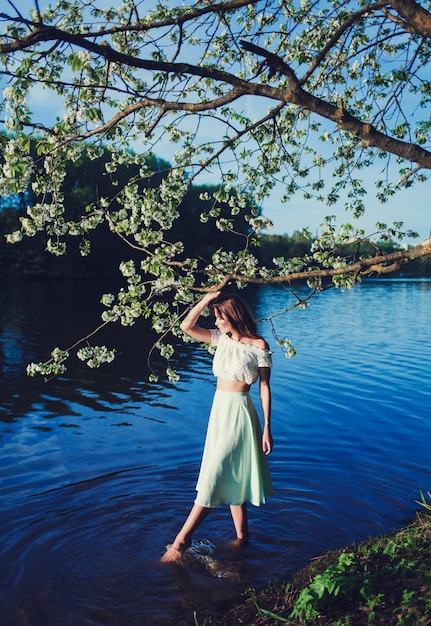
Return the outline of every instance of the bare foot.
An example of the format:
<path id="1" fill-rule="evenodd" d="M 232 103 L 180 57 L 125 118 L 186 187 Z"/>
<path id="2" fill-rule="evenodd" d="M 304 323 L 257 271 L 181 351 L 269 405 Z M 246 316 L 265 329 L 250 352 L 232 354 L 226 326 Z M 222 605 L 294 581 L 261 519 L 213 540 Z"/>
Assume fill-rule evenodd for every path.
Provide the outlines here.
<path id="1" fill-rule="evenodd" d="M 190 546 L 191 545 L 191 541 L 186 543 L 180 543 L 178 548 L 173 545 L 168 545 L 165 553 L 162 557 L 160 561 L 165 563 L 170 562 L 175 562 L 181 559 L 183 555 Z"/>
<path id="2" fill-rule="evenodd" d="M 249 537 L 239 538 L 238 536 L 235 540 L 230 543 L 230 547 L 234 550 L 236 550 L 244 548 L 249 545 L 250 540 Z"/>

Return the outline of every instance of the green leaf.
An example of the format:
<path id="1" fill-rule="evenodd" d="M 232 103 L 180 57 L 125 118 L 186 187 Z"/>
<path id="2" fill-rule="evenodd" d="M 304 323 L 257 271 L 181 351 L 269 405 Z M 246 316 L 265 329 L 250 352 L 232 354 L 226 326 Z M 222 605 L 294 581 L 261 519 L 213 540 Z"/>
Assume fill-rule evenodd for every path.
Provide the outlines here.
<path id="1" fill-rule="evenodd" d="M 73 72 L 76 73 L 80 72 L 83 68 L 84 66 L 84 62 L 82 58 L 76 53 L 71 53 L 67 59 L 68 63 L 71 67 Z"/>

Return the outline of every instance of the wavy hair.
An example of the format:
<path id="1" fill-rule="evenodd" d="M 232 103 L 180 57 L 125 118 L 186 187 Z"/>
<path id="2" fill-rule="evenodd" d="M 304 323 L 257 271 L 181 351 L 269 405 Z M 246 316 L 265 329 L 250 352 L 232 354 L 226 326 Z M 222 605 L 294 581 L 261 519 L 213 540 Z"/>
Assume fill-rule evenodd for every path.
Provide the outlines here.
<path id="1" fill-rule="evenodd" d="M 260 337 L 257 331 L 257 324 L 246 303 L 237 294 L 226 294 L 221 295 L 212 302 L 210 306 L 211 312 L 228 321 L 232 326 L 236 332 L 245 337 L 254 338 Z"/>

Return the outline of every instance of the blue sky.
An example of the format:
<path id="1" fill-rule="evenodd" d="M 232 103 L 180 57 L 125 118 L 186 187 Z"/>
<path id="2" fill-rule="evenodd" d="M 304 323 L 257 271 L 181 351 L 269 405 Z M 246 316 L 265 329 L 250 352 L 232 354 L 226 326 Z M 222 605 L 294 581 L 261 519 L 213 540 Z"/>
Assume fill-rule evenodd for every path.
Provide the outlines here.
<path id="1" fill-rule="evenodd" d="M 373 181 L 372 183 L 373 172 L 370 170 L 368 186 L 369 192 L 365 201 L 367 213 L 359 220 L 354 220 L 351 214 L 345 211 L 343 201 L 330 207 L 313 200 L 306 200 L 299 193 L 286 204 L 281 204 L 279 197 L 282 192 L 281 186 L 275 189 L 273 194 L 263 204 L 263 213 L 275 224 L 269 233 L 278 234 L 291 234 L 296 230 L 307 226 L 314 233 L 319 227 L 326 215 L 337 215 L 337 224 L 348 222 L 362 228 L 369 234 L 374 233 L 376 222 L 391 223 L 395 221 L 403 221 L 406 229 L 418 231 L 422 240 L 429 237 L 431 229 L 430 183 L 419 183 L 412 188 L 399 190 L 385 205 L 377 201 Z M 37 118 L 47 120 L 62 116 L 64 112 L 61 99 L 57 98 L 40 87 L 31 90 L 30 108 Z M 165 142 L 160 145 L 157 156 L 171 162 L 174 153 L 179 147 Z M 213 183 L 217 182 L 209 175 L 206 179 L 199 179 L 203 183 Z M 326 178 L 332 182 L 332 169 L 327 166 Z M 397 173 L 394 169 L 393 180 L 397 180 Z M 136 145 L 132 147 L 138 152 L 140 146 Z M 253 111 L 248 110 L 248 114 L 252 115 Z M 360 172 L 366 176 L 368 172 Z M 382 160 L 379 166 L 383 166 Z"/>
<path id="2" fill-rule="evenodd" d="M 306 200 L 299 193 L 286 204 L 280 204 L 279 196 L 282 192 L 281 187 L 275 189 L 270 198 L 266 200 L 263 206 L 263 213 L 271 219 L 274 225 L 270 232 L 278 234 L 286 233 L 291 234 L 302 227 L 308 227 L 312 232 L 316 231 L 326 215 L 337 215 L 337 224 L 348 222 L 364 229 L 367 234 L 374 233 L 376 221 L 390 224 L 394 221 L 403 221 L 406 229 L 418 231 L 422 240 L 429 236 L 431 230 L 430 183 L 418 184 L 410 189 L 402 189 L 385 204 L 378 203 L 373 183 L 373 171 L 364 174 L 369 180 L 366 185 L 369 191 L 365 200 L 366 210 L 365 216 L 359 220 L 353 220 L 353 216 L 344 210 L 344 202 L 340 201 L 338 205 L 328 207 L 324 204 L 313 200 Z M 62 101 L 41 88 L 37 87 L 32 90 L 29 105 L 36 117 L 43 121 L 63 116 Z M 179 148 L 165 142 L 160 145 L 156 155 L 172 162 L 173 153 Z M 16 4 L 23 13 L 34 7 L 33 0 L 19 0 Z M 252 117 L 258 117 L 259 111 L 253 116 L 253 101 L 249 98 L 245 104 L 248 109 L 246 113 Z M 328 166 L 324 174 L 327 181 L 332 182 L 332 169 Z M 199 180 L 204 183 L 218 182 L 210 178 Z M 398 177 L 395 168 L 391 179 L 396 181 Z M 45 0 L 40 0 L 41 9 L 48 4 Z M 132 147 L 138 152 L 140 146 L 136 145 Z M 105 6 L 111 3 L 106 0 Z M 383 166 L 382 160 L 379 167 Z"/>

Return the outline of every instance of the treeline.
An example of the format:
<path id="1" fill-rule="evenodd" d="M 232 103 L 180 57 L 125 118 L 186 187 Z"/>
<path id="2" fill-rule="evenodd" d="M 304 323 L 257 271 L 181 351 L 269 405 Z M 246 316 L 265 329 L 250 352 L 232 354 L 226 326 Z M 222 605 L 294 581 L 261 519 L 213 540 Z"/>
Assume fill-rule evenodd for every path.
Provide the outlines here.
<path id="1" fill-rule="evenodd" d="M 36 233 L 32 238 L 24 237 L 20 242 L 13 244 L 6 243 L 4 235 L 20 228 L 19 218 L 25 215 L 25 209 L 7 207 L 0 211 L 0 275 L 15 275 L 54 278 L 53 277 L 107 276 L 117 274 L 119 265 L 122 260 L 134 259 L 138 262 L 141 257 L 139 251 L 133 249 L 118 237 L 111 233 L 107 224 L 103 223 L 85 236 L 91 243 L 91 253 L 85 257 L 81 256 L 79 249 L 80 237 L 64 237 L 67 244 L 67 253 L 59 258 L 46 251 L 47 235 L 43 232 Z M 213 253 L 222 246 L 232 250 L 239 250 L 243 245 L 243 240 L 232 233 L 219 231 L 212 219 L 206 223 L 200 222 L 200 215 L 206 203 L 211 208 L 209 200 L 204 202 L 198 197 L 205 191 L 211 194 L 214 189 L 206 186 L 192 188 L 179 208 L 180 214 L 169 234 L 169 240 L 173 242 L 180 241 L 184 244 L 184 256 L 199 257 L 210 260 Z M 221 215 L 229 216 L 229 210 L 218 203 L 223 208 Z M 244 225 L 238 223 L 235 227 L 244 229 Z"/>
<path id="2" fill-rule="evenodd" d="M 83 258 L 79 251 L 80 237 L 66 237 L 67 255 L 56 257 L 46 251 L 47 234 L 40 231 L 30 238 L 24 237 L 22 241 L 13 245 L 6 243 L 4 235 L 20 228 L 20 217 L 26 217 L 26 206 L 35 204 L 38 200 L 30 189 L 24 194 L 0 198 L 0 275 L 47 278 L 61 278 L 109 276 L 117 276 L 120 261 L 132 258 L 139 260 L 139 252 L 129 247 L 118 237 L 112 235 L 106 222 L 87 235 L 91 245 L 91 253 Z M 184 244 L 185 256 L 198 257 L 209 260 L 214 252 L 221 247 L 235 251 L 243 247 L 244 239 L 233 233 L 220 231 L 213 220 L 203 223 L 200 218 L 201 212 L 209 212 L 213 206 L 212 196 L 216 186 L 192 186 L 179 208 L 179 216 L 169 234 L 170 242 L 180 241 Z M 138 174 L 138 166 L 125 166 L 116 172 L 117 185 L 112 182 L 105 167 L 110 155 L 107 150 L 100 158 L 91 160 L 84 155 L 75 162 L 68 163 L 64 185 L 64 192 L 67 220 L 77 220 L 84 212 L 84 208 L 94 202 L 97 197 L 114 197 L 117 190 Z M 263 235 L 260 241 L 261 245 L 253 250 L 262 266 L 271 267 L 273 258 L 282 257 L 289 258 L 306 256 L 310 251 L 311 241 L 297 231 L 290 235 Z M 148 156 L 147 163 L 153 175 L 140 183 L 141 188 L 147 186 L 157 187 L 170 168 L 170 164 L 154 156 Z M 431 258 L 423 258 L 405 267 L 401 273 L 405 276 L 431 276 Z M 228 204 L 216 203 L 221 209 L 221 217 L 227 217 L 234 221 L 234 229 L 245 234 L 246 225 L 241 215 L 232 219 Z M 398 249 L 398 244 L 390 241 L 379 244 L 382 253 L 389 253 Z M 366 241 L 361 244 L 360 254 L 368 256 L 375 254 L 375 247 Z M 339 252 L 352 258 L 358 254 L 357 247 Z M 209 200 L 200 199 L 203 193 Z"/>
<path id="3" fill-rule="evenodd" d="M 312 241 L 302 235 L 299 231 L 295 231 L 292 236 L 286 235 L 263 235 L 261 238 L 261 247 L 256 254 L 261 264 L 270 267 L 272 264 L 272 258 L 282 257 L 286 258 L 303 257 L 309 253 Z M 400 249 L 400 244 L 392 240 L 375 242 L 365 239 L 359 245 L 357 242 L 339 249 L 336 254 L 353 262 L 362 257 L 368 258 L 376 255 L 376 246 L 378 246 L 379 253 L 383 255 L 392 253 Z M 423 257 L 412 262 L 398 271 L 386 276 L 386 278 L 409 277 L 415 277 L 420 278 L 427 277 L 431 277 L 431 257 Z"/>
<path id="4" fill-rule="evenodd" d="M 38 202 L 30 189 L 24 194 L 0 198 L 0 275 L 15 275 L 48 278 L 61 277 L 68 278 L 85 276 L 89 277 L 117 275 L 119 263 L 123 260 L 134 259 L 138 261 L 141 257 L 138 251 L 131 248 L 119 237 L 113 234 L 105 222 L 86 235 L 91 245 L 90 255 L 82 257 L 79 250 L 80 237 L 66 236 L 67 254 L 57 257 L 46 251 L 47 236 L 46 232 L 38 232 L 32 237 L 23 237 L 22 241 L 14 244 L 6 243 L 4 235 L 19 229 L 21 218 L 26 216 L 26 207 Z M 222 247 L 232 250 L 239 250 L 244 244 L 243 238 L 231 232 L 222 232 L 216 227 L 214 219 L 204 223 L 200 219 L 201 212 L 209 212 L 213 207 L 212 195 L 217 188 L 213 186 L 192 186 L 179 207 L 179 216 L 169 234 L 170 242 L 180 241 L 184 243 L 185 256 L 209 259 L 218 248 Z M 84 214 L 85 207 L 95 202 L 97 197 L 113 197 L 130 180 L 138 176 L 138 166 L 125 166 L 116 171 L 115 186 L 107 173 L 105 165 L 111 154 L 107 152 L 101 157 L 92 161 L 83 156 L 75 162 L 68 163 L 63 187 L 66 207 L 65 220 L 76 221 Z M 156 188 L 169 170 L 169 163 L 150 155 L 146 163 L 153 173 L 150 177 L 139 182 L 141 189 L 150 186 Z M 226 203 L 218 202 L 217 206 L 221 209 L 220 218 L 226 217 L 233 221 L 234 230 L 245 234 L 246 224 L 240 215 L 235 218 L 231 217 L 230 210 Z M 200 199 L 201 194 L 206 194 L 209 200 Z"/>

